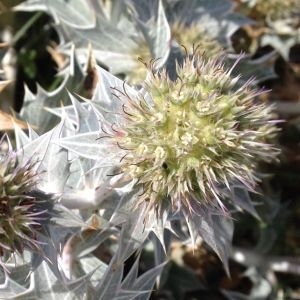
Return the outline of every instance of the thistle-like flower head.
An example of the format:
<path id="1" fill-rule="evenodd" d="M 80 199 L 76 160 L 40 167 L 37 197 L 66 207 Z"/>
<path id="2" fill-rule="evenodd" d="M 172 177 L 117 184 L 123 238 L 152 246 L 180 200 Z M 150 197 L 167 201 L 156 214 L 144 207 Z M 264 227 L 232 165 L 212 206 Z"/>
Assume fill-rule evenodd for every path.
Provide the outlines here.
<path id="1" fill-rule="evenodd" d="M 124 119 L 118 128 L 113 127 L 115 143 L 126 153 L 121 160 L 121 171 L 127 179 L 136 180 L 136 184 L 142 190 L 139 196 L 139 203 L 146 202 L 158 211 L 169 204 L 173 212 L 182 209 L 186 212 L 194 212 L 201 206 L 215 207 L 226 213 L 226 207 L 222 201 L 234 185 L 243 185 L 248 190 L 253 190 L 257 180 L 255 171 L 259 161 L 271 161 L 277 154 L 277 150 L 266 142 L 276 131 L 271 112 L 271 108 L 255 100 L 255 96 L 262 92 L 252 87 L 250 81 L 242 86 L 238 86 L 238 79 L 231 76 L 231 70 L 224 69 L 221 57 L 206 59 L 196 52 L 187 58 L 181 65 L 177 65 L 177 80 L 171 81 L 165 71 L 155 71 L 150 64 L 148 76 L 137 99 L 133 99 L 124 90 L 121 97 L 125 98 L 123 107 Z"/>
<path id="2" fill-rule="evenodd" d="M 40 247 L 39 243 L 36 238 L 36 234 L 49 219 L 50 215 L 49 210 L 51 206 L 50 196 L 43 193 L 36 188 L 38 174 L 35 170 L 36 163 L 32 160 L 22 163 L 19 162 L 17 153 L 10 149 L 5 153 L 0 155 L 0 256 L 16 253 L 22 254 L 25 248 L 34 251 L 39 251 Z"/>
<path id="3" fill-rule="evenodd" d="M 298 0 L 273 0 L 267 1 L 261 0 L 257 0 L 251 5 L 255 4 L 253 8 L 255 12 L 264 17 L 268 17 L 273 20 L 275 20 L 280 19 L 292 14 L 292 13 L 297 11 L 300 7 L 300 4 Z"/>
<path id="4" fill-rule="evenodd" d="M 217 55 L 221 53 L 222 49 L 220 43 L 216 40 L 210 37 L 208 33 L 201 29 L 199 24 L 194 23 L 187 25 L 183 22 L 178 21 L 171 24 L 171 28 L 172 36 L 180 45 L 184 45 L 188 54 L 193 52 L 194 45 L 197 45 L 200 50 L 204 51 L 204 55 L 208 57 L 212 57 Z"/>

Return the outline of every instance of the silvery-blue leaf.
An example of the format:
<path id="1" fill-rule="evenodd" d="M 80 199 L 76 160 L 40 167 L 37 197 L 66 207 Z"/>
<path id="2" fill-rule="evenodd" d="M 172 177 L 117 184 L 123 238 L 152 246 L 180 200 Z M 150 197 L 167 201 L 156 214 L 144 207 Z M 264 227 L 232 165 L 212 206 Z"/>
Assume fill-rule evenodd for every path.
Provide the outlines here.
<path id="1" fill-rule="evenodd" d="M 60 204 L 57 204 L 55 208 L 57 209 L 59 213 L 59 217 L 54 216 L 52 219 L 52 221 L 59 225 L 64 226 L 65 228 L 69 227 L 73 227 L 84 228 L 86 225 L 85 221 L 81 218 L 73 211 Z"/>
<path id="2" fill-rule="evenodd" d="M 117 160 L 115 155 L 111 145 L 112 144 L 103 142 L 106 139 L 99 140 L 99 132 L 87 132 L 85 133 L 79 134 L 75 136 L 71 136 L 53 140 L 53 142 L 62 147 L 83 157 L 94 160 L 101 159 L 101 157 L 105 158 L 109 165 L 114 165 L 114 163 L 120 159 L 118 156 Z"/>
<path id="3" fill-rule="evenodd" d="M 54 290 L 54 285 L 57 281 L 56 277 L 50 269 L 47 263 L 46 262 L 42 262 L 39 266 L 34 272 L 30 279 L 31 280 L 33 281 L 34 285 L 32 288 L 32 291 L 37 299 L 41 298 L 49 300 L 54 300 L 58 295 L 63 296 L 64 296 L 68 293 L 68 289 L 62 284 L 58 285 Z"/>
<path id="4" fill-rule="evenodd" d="M 130 2 L 129 2 L 136 15 L 138 19 L 144 23 L 147 23 L 147 21 L 157 14 L 158 2 L 157 0 L 147 1 L 149 0 L 130 0 Z"/>
<path id="5" fill-rule="evenodd" d="M 133 285 L 133 290 L 148 291 L 147 295 L 144 294 L 134 299 L 144 300 L 149 299 L 150 295 L 151 294 L 156 280 L 161 273 L 166 264 L 167 263 L 163 263 L 161 264 L 156 266 L 140 276 L 136 280 Z"/>
<path id="6" fill-rule="evenodd" d="M 63 191 L 64 187 L 69 175 L 69 168 L 70 164 L 68 160 L 68 152 L 64 149 L 52 149 L 55 147 L 51 146 L 49 152 L 47 155 L 47 159 L 43 162 L 47 171 L 43 177 L 43 182 L 41 183 L 42 189 L 54 193 L 60 193 Z"/>
<path id="7" fill-rule="evenodd" d="M 4 283 L 0 284 L 0 291 L 2 299 L 12 299 L 19 294 L 26 293 L 26 291 L 27 289 L 23 286 L 11 279 L 7 276 L 5 279 Z"/>
<path id="8" fill-rule="evenodd" d="M 77 133 L 81 133 L 95 131 L 100 130 L 100 123 L 96 115 L 92 109 L 88 102 L 86 103 L 81 102 L 84 101 L 90 101 L 77 95 L 69 93 L 69 96 L 72 102 L 73 108 L 74 108 L 76 127 L 77 125 L 76 131 Z"/>
<path id="9" fill-rule="evenodd" d="M 9 272 L 9 277 L 12 280 L 22 286 L 26 286 L 28 281 L 28 277 L 32 270 L 32 267 L 29 262 L 23 261 L 23 263 L 18 263 L 20 262 L 15 261 L 15 263 L 9 264 L 5 264 L 5 266 Z M 5 278 L 6 278 L 8 274 L 2 273 L 1 271 L 1 282 L 5 282 Z M 1 287 L 0 289 L 0 296 L 1 294 Z"/>
<path id="10" fill-rule="evenodd" d="M 171 235 L 169 231 L 167 230 L 165 230 L 165 235 L 163 238 L 163 244 L 157 237 L 152 234 L 150 235 L 150 239 L 153 245 L 154 253 L 154 257 L 155 265 L 158 265 L 166 261 L 169 248 L 171 244 Z"/>
<path id="11" fill-rule="evenodd" d="M 136 44 L 134 40 L 132 40 L 131 36 L 101 16 L 97 16 L 95 27 L 82 30 L 76 29 L 72 27 L 66 26 L 66 24 L 62 24 L 66 39 L 69 41 L 73 41 L 77 48 L 86 47 L 88 43 L 91 43 L 93 49 L 96 49 L 108 51 L 113 51 L 117 49 L 121 52 L 129 52 L 130 50 L 135 48 Z"/>
<path id="12" fill-rule="evenodd" d="M 63 273 L 61 273 L 60 268 L 58 262 L 58 250 L 60 246 L 61 239 L 65 238 L 68 233 L 71 233 L 64 228 L 59 226 L 60 235 L 54 236 L 53 233 L 57 233 L 57 228 L 59 227 L 53 226 L 49 226 L 48 230 L 49 232 L 49 236 L 41 235 L 43 234 L 38 234 L 38 238 L 42 245 L 43 255 L 39 254 L 33 254 L 32 257 L 31 263 L 34 269 L 38 268 L 42 262 L 46 262 L 49 266 L 55 276 L 57 280 L 63 281 L 66 279 Z"/>
<path id="13" fill-rule="evenodd" d="M 130 290 L 131 287 L 133 283 L 137 278 L 138 276 L 139 266 L 140 258 L 140 254 L 136 257 L 135 261 L 130 270 L 122 282 L 122 289 L 126 290 Z"/>
<path id="14" fill-rule="evenodd" d="M 118 23 L 122 18 L 122 17 L 127 10 L 126 3 L 126 1 L 112 0 L 111 0 L 110 19 L 113 24 L 118 24 Z"/>
<path id="15" fill-rule="evenodd" d="M 188 1 L 177 1 L 174 5 L 170 6 L 170 10 L 168 10 L 168 14 L 171 20 L 173 21 L 177 19 L 183 20 L 189 24 L 195 22 L 199 22 L 202 17 L 205 16 L 217 17 L 220 20 L 223 16 L 231 11 L 233 7 L 233 2 L 226 0 L 213 0 L 209 1 L 203 0 L 192 0 Z M 206 23 L 202 25 L 207 26 Z"/>
<path id="16" fill-rule="evenodd" d="M 259 219 L 259 217 L 256 211 L 248 191 L 244 189 L 240 188 L 234 188 L 233 192 L 234 202 L 236 204 L 242 209 L 245 210 L 251 214 L 258 219 Z"/>
<path id="17" fill-rule="evenodd" d="M 47 5 L 46 7 L 45 1 L 41 0 L 28 0 L 24 2 L 15 7 L 14 8 L 15 11 L 29 11 L 27 12 L 36 11 L 43 11 L 47 10 Z"/>
<path id="18" fill-rule="evenodd" d="M 68 106 L 58 107 L 49 108 L 51 107 L 44 107 L 46 108 L 44 109 L 53 114 L 61 119 L 64 119 L 66 124 L 66 120 L 68 120 L 68 123 L 72 124 L 74 128 L 76 127 L 77 123 L 77 115 L 75 109 L 73 105 L 66 105 Z M 88 109 L 90 106 L 91 105 L 87 102 L 82 103 L 81 101 L 80 106 L 81 106 L 83 110 L 88 110 Z M 75 129 L 74 132 L 75 134 Z"/>
<path id="19" fill-rule="evenodd" d="M 154 25 L 150 26 L 149 31 L 150 29 L 149 35 L 150 39 L 149 43 L 151 52 L 154 58 L 158 59 L 157 64 L 158 68 L 163 65 L 166 61 L 168 57 L 170 50 L 171 30 L 165 14 L 163 5 L 161 0 L 159 0 L 158 7 L 157 19 Z"/>
<path id="20" fill-rule="evenodd" d="M 96 68 L 99 79 L 99 81 L 96 87 L 94 95 L 91 101 L 101 104 L 104 110 L 108 112 L 112 112 L 117 122 L 118 118 L 116 116 L 118 112 L 123 112 L 122 107 L 122 102 L 116 96 L 120 95 L 125 92 L 133 99 L 137 96 L 137 91 L 128 85 L 118 78 L 103 69 L 104 68 L 97 67 Z"/>
<path id="21" fill-rule="evenodd" d="M 227 290 L 221 290 L 222 294 L 227 298 L 225 299 L 232 300 L 255 300 L 246 295 L 241 293 Z"/>
<path id="22" fill-rule="evenodd" d="M 132 55 L 130 53 L 126 52 L 118 52 L 118 48 L 113 51 L 109 51 L 96 49 L 93 49 L 93 54 L 96 60 L 106 66 L 112 74 L 120 74 L 127 73 L 137 66 L 141 62 L 136 61 Z M 85 48 L 77 48 L 76 51 L 78 55 L 79 60 L 83 62 L 86 60 L 88 50 Z"/>
<path id="23" fill-rule="evenodd" d="M 116 294 L 118 293 L 121 286 L 121 283 L 123 275 L 123 262 L 118 261 L 116 255 L 115 255 L 111 260 L 109 265 L 101 280 L 97 285 L 95 289 L 94 300 L 98 299 L 109 300 L 114 299 Z"/>
<path id="24" fill-rule="evenodd" d="M 165 263 L 159 265 L 152 268 L 138 277 L 136 278 L 133 277 L 137 275 L 136 270 L 133 270 L 133 273 L 131 273 L 132 269 L 122 283 L 121 289 L 115 299 L 118 300 L 135 299 L 144 300 L 149 299 L 151 292 L 152 294 L 154 283 L 155 285 L 156 280 L 161 273 L 164 267 L 165 267 Z M 138 258 L 135 263 L 131 269 L 137 268 L 138 264 Z"/>
<path id="25" fill-rule="evenodd" d="M 133 211 L 128 215 L 128 219 L 123 223 L 121 233 L 118 254 L 118 261 L 124 261 L 130 257 L 138 248 L 140 248 L 147 238 L 148 238 L 149 232 L 148 228 L 146 228 L 144 223 L 145 215 L 147 207 L 143 205 L 141 205 Z"/>
<path id="26" fill-rule="evenodd" d="M 82 267 L 82 268 L 86 274 L 91 273 L 93 273 L 90 280 L 92 285 L 95 286 L 96 286 L 101 279 L 102 277 L 103 279 L 104 273 L 105 273 L 107 268 L 107 264 L 106 264 L 94 256 L 87 256 L 81 259 L 80 260 L 80 264 Z"/>
<path id="27" fill-rule="evenodd" d="M 15 125 L 14 134 L 15 132 L 16 147 L 17 149 L 21 149 L 22 147 L 30 142 L 30 138 L 28 136 L 19 126 Z"/>
<path id="28" fill-rule="evenodd" d="M 154 233 L 156 237 L 159 241 L 165 253 L 166 253 L 165 236 L 165 231 L 168 230 L 172 231 L 170 222 L 168 219 L 168 210 L 166 210 L 162 212 L 162 213 L 158 218 L 155 213 L 156 212 L 149 212 L 148 217 L 147 215 L 147 220 L 145 220 L 145 226 L 146 226 Z"/>
<path id="29" fill-rule="evenodd" d="M 84 0 L 74 0 L 70 1 L 56 0 L 46 1 L 48 8 L 56 14 L 60 20 L 75 28 L 81 29 L 84 28 L 89 28 L 95 26 L 95 15 L 93 11 L 89 5 L 89 3 Z"/>
<path id="30" fill-rule="evenodd" d="M 85 0 L 75 0 L 71 1 L 55 0 L 47 1 L 49 0 L 28 0 L 19 5 L 14 9 L 21 11 L 34 11 L 41 10 L 47 12 L 49 12 L 57 19 L 68 24 L 70 26 L 81 29 L 86 28 L 93 27 L 95 24 L 95 16 L 92 9 Z"/>
<path id="31" fill-rule="evenodd" d="M 95 231 L 87 236 L 83 236 L 81 241 L 74 249 L 73 255 L 79 258 L 82 257 L 86 256 L 99 247 L 99 245 L 112 236 L 112 234 L 116 233 L 117 231 L 113 229 L 105 229 L 101 231 Z"/>
<path id="32" fill-rule="evenodd" d="M 39 136 L 35 130 L 30 126 L 28 126 L 28 136 L 31 141 L 37 139 Z"/>
<path id="33" fill-rule="evenodd" d="M 53 133 L 56 129 L 52 129 L 54 130 L 50 131 L 36 139 L 30 142 L 25 143 L 24 145 L 22 141 L 17 147 L 18 151 L 18 157 L 21 159 L 25 161 L 32 158 L 39 162 L 39 166 L 41 164 L 48 150 L 49 144 L 51 140 Z"/>
<path id="34" fill-rule="evenodd" d="M 68 67 L 65 71 L 60 74 L 63 75 L 63 80 L 59 87 L 55 90 L 49 93 L 40 86 L 37 87 L 37 92 L 34 96 L 27 87 L 25 90 L 24 103 L 22 109 L 20 113 L 21 117 L 27 121 L 36 128 L 37 132 L 42 133 L 53 128 L 60 120 L 54 115 L 49 113 L 44 107 L 56 107 L 62 104 L 66 104 L 70 101 L 67 93 L 67 89 L 75 91 L 83 80 L 84 76 L 84 73 L 80 66 L 79 66 L 74 54 L 74 47 L 72 47 L 71 55 L 70 59 L 70 63 Z"/>
<path id="35" fill-rule="evenodd" d="M 233 233 L 233 223 L 231 219 L 227 219 L 223 216 L 213 215 L 205 209 L 201 215 L 197 215 L 186 217 L 187 224 L 189 228 L 190 234 L 195 244 L 195 240 L 198 235 L 206 242 L 219 257 L 223 263 L 225 269 L 229 274 L 228 264 L 228 260 L 231 249 L 231 245 Z"/>

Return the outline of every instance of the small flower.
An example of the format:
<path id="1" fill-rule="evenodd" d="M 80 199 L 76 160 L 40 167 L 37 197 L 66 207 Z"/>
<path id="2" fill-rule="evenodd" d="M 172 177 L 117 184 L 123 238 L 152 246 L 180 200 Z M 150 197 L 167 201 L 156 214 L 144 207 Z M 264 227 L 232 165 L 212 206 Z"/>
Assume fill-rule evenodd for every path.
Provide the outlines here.
<path id="1" fill-rule="evenodd" d="M 171 24 L 171 30 L 172 36 L 180 45 L 184 45 L 188 54 L 193 52 L 194 45 L 197 45 L 198 49 L 203 52 L 204 55 L 208 57 L 212 57 L 217 55 L 221 53 L 222 49 L 220 43 L 216 40 L 210 37 L 208 33 L 202 30 L 200 24 L 194 23 L 187 25 L 183 22 L 178 21 Z"/>
<path id="2" fill-rule="evenodd" d="M 299 0 L 271 0 L 267 1 L 263 0 L 257 0 L 254 2 L 251 1 L 249 5 L 253 6 L 253 12 L 263 17 L 267 17 L 273 20 L 276 20 L 281 19 L 290 15 L 294 12 L 298 12 L 297 11 L 300 7 Z"/>
<path id="3" fill-rule="evenodd" d="M 185 212 L 194 213 L 198 208 L 205 207 L 217 208 L 224 214 L 227 210 L 224 200 L 233 186 L 242 185 L 248 190 L 253 190 L 258 180 L 256 173 L 257 164 L 261 161 L 272 161 L 279 152 L 268 141 L 277 130 L 272 119 L 272 108 L 255 100 L 256 96 L 263 92 L 251 87 L 251 80 L 242 86 L 237 85 L 239 78 L 231 76 L 232 69 L 228 70 L 224 69 L 223 56 L 207 59 L 196 53 L 186 58 L 183 63 L 177 66 L 177 79 L 171 82 L 166 71 L 155 71 L 150 64 L 148 76 L 138 97 L 133 99 L 126 91 L 118 91 L 123 102 L 123 119 L 118 126 L 112 126 L 111 138 L 122 154 L 120 161 L 120 168 L 125 180 L 134 180 L 141 191 L 138 197 L 138 203 L 148 203 L 150 208 L 161 211 L 162 207 L 169 206 L 173 212 L 181 209 Z"/>
<path id="4" fill-rule="evenodd" d="M 32 160 L 22 163 L 18 161 L 17 153 L 10 149 L 0 155 L 0 256 L 5 256 L 16 253 L 22 254 L 25 248 L 38 252 L 41 246 L 35 236 L 49 220 L 50 216 L 49 212 L 52 206 L 51 201 L 51 196 L 43 193 L 36 188 L 38 174 L 35 170 L 36 163 Z"/>

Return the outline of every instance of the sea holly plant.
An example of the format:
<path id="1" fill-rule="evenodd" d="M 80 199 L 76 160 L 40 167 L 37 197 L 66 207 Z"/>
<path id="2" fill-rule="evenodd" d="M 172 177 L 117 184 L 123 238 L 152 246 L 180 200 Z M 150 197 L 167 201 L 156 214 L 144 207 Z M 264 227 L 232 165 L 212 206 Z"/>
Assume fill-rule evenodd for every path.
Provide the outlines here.
<path id="1" fill-rule="evenodd" d="M 234 12 L 233 2 L 216 0 L 212 2 L 202 1 L 194 1 L 188 4 L 184 1 L 110 1 L 97 4 L 86 4 L 88 12 L 93 6 L 93 13 L 90 19 L 95 21 L 95 25 L 90 22 L 89 26 L 81 26 L 82 20 L 78 20 L 79 26 L 65 19 L 77 18 L 73 14 L 78 4 L 74 3 L 74 7 L 66 13 L 67 17 L 63 17 L 60 10 L 60 1 L 49 3 L 43 0 L 35 1 L 29 0 L 18 6 L 16 10 L 29 11 L 42 10 L 50 14 L 56 22 L 55 26 L 60 37 L 60 51 L 70 55 L 70 42 L 76 46 L 76 54 L 81 62 L 85 62 L 89 53 L 88 45 L 92 45 L 94 56 L 97 61 L 104 66 L 112 73 L 132 84 L 137 84 L 145 79 L 146 73 L 142 63 L 153 59 L 157 59 L 156 67 L 159 68 L 168 63 L 169 52 L 176 51 L 184 52 L 181 43 L 191 52 L 194 44 L 200 45 L 201 51 L 212 57 L 223 48 L 229 52 L 233 51 L 230 41 L 231 35 L 243 25 L 251 23 L 250 19 Z M 253 75 L 257 70 L 255 61 L 248 64 L 249 59 L 244 59 L 243 63 L 248 70 L 249 77 Z M 269 66 L 257 76 L 257 80 L 263 80 L 273 76 Z"/>
<path id="2" fill-rule="evenodd" d="M 91 166 L 91 161 L 79 162 L 73 155 L 69 155 L 67 151 L 51 141 L 77 132 L 66 119 L 52 130 L 40 136 L 29 127 L 29 135 L 16 127 L 16 149 L 13 150 L 8 138 L 4 138 L 0 147 L 9 146 L 1 155 L 0 165 L 1 175 L 1 247 L 0 296 L 9 299 L 26 299 L 30 298 L 37 299 L 47 296 L 52 297 L 59 295 L 73 299 L 98 299 L 96 295 L 101 295 L 105 299 L 114 299 L 126 295 L 142 295 L 147 297 L 153 287 L 156 278 L 161 271 L 163 264 L 152 269 L 145 273 L 139 278 L 137 271 L 138 261 L 134 266 L 132 270 L 122 282 L 124 270 L 124 261 L 136 251 L 140 251 L 141 244 L 147 235 L 135 222 L 138 217 L 138 211 L 127 218 L 126 224 L 122 225 L 123 220 L 119 217 L 111 218 L 111 224 L 107 218 L 91 212 L 81 210 L 81 214 L 70 210 L 59 201 L 62 194 L 68 194 L 66 182 L 74 188 L 82 188 L 80 181 L 88 182 L 85 170 L 78 174 L 76 168 L 87 166 Z M 113 246 L 107 258 L 96 257 L 91 253 L 99 247 L 104 248 L 108 244 L 115 244 L 118 237 L 123 241 L 115 251 Z M 78 177 L 75 181 L 72 172 Z M 121 288 L 115 288 L 119 283 Z"/>
<path id="3" fill-rule="evenodd" d="M 177 79 L 172 81 L 165 70 L 157 71 L 151 62 L 147 65 L 148 75 L 140 90 L 134 89 L 101 68 L 98 69 L 99 86 L 92 100 L 73 101 L 73 106 L 52 110 L 56 114 L 70 119 L 78 128 L 82 128 L 81 110 L 98 116 L 100 130 L 80 132 L 73 135 L 52 140 L 58 145 L 83 159 L 93 159 L 95 163 L 92 169 L 106 170 L 99 187 L 102 192 L 98 195 L 94 187 L 93 201 L 82 198 L 82 202 L 87 200 L 91 208 L 98 202 L 103 207 L 117 203 L 109 221 L 116 224 L 121 221 L 126 223 L 129 214 L 138 209 L 145 232 L 154 232 L 165 248 L 164 231 L 167 227 L 172 231 L 172 219 L 186 223 L 191 240 L 195 242 L 197 236 L 201 236 L 216 252 L 226 265 L 232 234 L 232 222 L 229 216 L 231 208 L 245 209 L 255 214 L 255 210 L 248 198 L 242 195 L 254 190 L 259 178 L 256 170 L 260 161 L 269 162 L 276 158 L 278 151 L 269 142 L 277 131 L 275 123 L 272 119 L 272 108 L 256 101 L 255 97 L 263 92 L 254 88 L 249 80 L 246 84 L 239 85 L 239 77 L 232 77 L 232 69 L 225 69 L 222 56 L 206 60 L 196 50 L 192 56 L 188 56 L 181 64 L 177 64 Z M 113 190 L 120 196 L 117 202 L 110 200 Z M 70 194 L 62 195 L 62 202 L 67 195 L 70 203 Z"/>
<path id="4" fill-rule="evenodd" d="M 233 16 L 231 1 L 191 1 L 190 8 L 185 1 L 100 1 L 87 4 L 82 0 L 69 2 L 61 1 L 28 0 L 17 9 L 46 11 L 49 7 L 61 40 L 60 48 L 70 55 L 69 63 L 63 71 L 63 81 L 57 90 L 50 93 L 39 88 L 36 96 L 27 90 L 20 115 L 34 127 L 24 131 L 16 126 L 14 139 L 15 149 L 11 147 L 0 158 L 1 184 L 1 249 L 3 267 L 0 271 L 0 296 L 15 299 L 39 299 L 43 297 L 73 299 L 148 299 L 169 257 L 173 240 L 196 246 L 201 239 L 219 256 L 227 272 L 234 227 L 234 212 L 244 210 L 258 217 L 250 194 L 256 192 L 261 178 L 260 163 L 275 161 L 279 151 L 272 144 L 277 131 L 273 108 L 257 98 L 264 92 L 256 87 L 253 79 L 236 74 L 244 56 L 227 61 L 230 47 L 227 43 L 233 28 L 239 27 L 245 19 L 228 22 L 229 15 Z M 153 262 L 149 269 L 140 274 L 140 257 L 150 248 L 153 254 Z M 89 41 L 92 45 L 93 54 L 103 67 L 90 63 L 86 69 L 82 66 Z M 191 42 L 176 36 L 175 27 L 195 30 L 196 36 Z M 196 32 L 202 21 L 206 24 L 213 24 L 209 44 L 197 42 L 210 28 Z M 81 91 L 92 68 L 93 78 L 90 99 L 83 98 Z M 139 67 L 138 74 L 144 74 L 137 80 L 130 80 L 130 71 L 136 71 L 137 62 Z M 181 51 L 180 59 L 168 56 L 175 48 Z M 131 51 L 144 49 L 150 51 L 144 56 Z M 227 45 L 223 53 L 219 45 Z M 90 49 L 88 61 L 92 62 Z M 178 19 L 179 11 L 184 15 Z M 219 47 L 210 48 L 211 43 Z M 180 48 L 180 42 L 187 43 Z M 76 46 L 68 45 L 69 40 Z M 146 12 L 143 5 L 150 9 Z"/>
<path id="5" fill-rule="evenodd" d="M 239 63 L 233 70 L 233 74 L 236 76 L 243 74 L 242 80 L 246 83 L 248 79 L 255 77 L 255 84 L 275 77 L 272 61 L 274 58 L 274 53 L 270 53 L 257 59 L 252 59 L 251 55 L 244 55 L 242 59 L 240 57 L 240 53 L 235 51 L 231 40 L 234 33 L 244 26 L 253 24 L 252 20 L 234 11 L 234 7 L 233 2 L 215 0 L 214 2 L 202 1 L 194 1 L 190 2 L 182 1 L 165 1 L 167 19 L 169 20 L 172 35 L 173 47 L 171 51 L 179 52 L 183 55 L 192 53 L 196 46 L 199 51 L 208 58 L 221 54 L 221 52 L 226 53 L 226 58 L 224 61 L 229 69 L 233 65 L 237 59 L 240 59 Z"/>
<path id="6" fill-rule="evenodd" d="M 164 65 L 168 57 L 170 46 L 170 29 L 166 18 L 162 1 L 158 1 L 157 9 L 146 24 L 137 18 L 137 13 L 134 8 L 125 1 L 108 1 L 110 4 L 110 10 L 103 0 L 96 4 L 88 4 L 83 1 L 70 2 L 68 5 L 71 9 L 62 14 L 60 9 L 64 1 L 49 2 L 44 0 L 34 1 L 29 0 L 20 5 L 15 9 L 23 11 L 30 11 L 43 10 L 50 14 L 56 22 L 56 27 L 61 40 L 61 52 L 70 53 L 70 43 L 75 45 L 80 60 L 85 62 L 88 54 L 88 46 L 90 43 L 94 51 L 94 55 L 98 62 L 105 66 L 112 73 L 121 76 L 133 84 L 137 84 L 144 79 L 146 74 L 142 73 L 143 69 L 142 64 L 139 60 L 160 59 L 160 66 Z M 78 16 L 74 15 L 78 6 L 85 6 L 84 17 L 86 22 L 82 23 L 82 19 L 78 22 L 70 22 L 71 19 L 78 20 Z"/>
<path id="7" fill-rule="evenodd" d="M 174 69 L 175 60 L 185 55 L 185 49 L 179 44 L 184 44 L 188 54 L 197 45 L 199 50 L 208 57 L 217 55 L 224 47 L 229 54 L 227 62 L 229 67 L 233 64 L 237 57 L 232 51 L 229 40 L 232 33 L 241 26 L 248 23 L 249 19 L 233 13 L 233 6 L 231 2 L 215 0 L 214 4 L 203 1 L 194 1 L 190 7 L 183 1 L 117 1 L 100 2 L 96 4 L 85 4 L 81 1 L 69 2 L 66 11 L 62 12 L 62 0 L 51 2 L 42 0 L 36 1 L 28 0 L 15 8 L 19 11 L 32 11 L 41 10 L 50 14 L 55 21 L 55 27 L 60 38 L 60 44 L 56 51 L 60 51 L 68 55 L 66 67 L 60 71 L 62 82 L 56 90 L 49 92 L 38 86 L 36 95 L 32 94 L 27 87 L 25 91 L 24 104 L 21 111 L 21 117 L 35 127 L 37 131 L 41 133 L 52 128 L 59 120 L 47 113 L 43 107 L 56 107 L 60 103 L 69 104 L 66 90 L 84 95 L 84 83 L 88 80 L 87 63 L 90 59 L 90 45 L 93 50 L 93 56 L 101 65 L 106 67 L 112 73 L 124 79 L 131 84 L 138 84 L 146 78 L 146 68 L 142 65 L 152 59 L 157 59 L 155 67 L 159 68 L 166 64 L 168 69 Z M 237 74 L 244 73 L 243 80 L 246 81 L 255 74 L 257 82 L 274 76 L 268 56 L 255 61 L 245 57 L 233 71 Z M 79 19 L 76 11 L 81 8 L 84 13 Z M 266 68 L 260 68 L 263 63 Z"/>

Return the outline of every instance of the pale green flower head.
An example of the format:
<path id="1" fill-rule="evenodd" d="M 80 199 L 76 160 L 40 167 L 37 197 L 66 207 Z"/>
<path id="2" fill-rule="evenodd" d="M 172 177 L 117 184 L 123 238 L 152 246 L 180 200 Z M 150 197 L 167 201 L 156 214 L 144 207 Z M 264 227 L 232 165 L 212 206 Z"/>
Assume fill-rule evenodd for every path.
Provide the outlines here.
<path id="1" fill-rule="evenodd" d="M 199 49 L 201 49 L 206 57 L 212 57 L 218 55 L 222 52 L 222 47 L 220 43 L 215 39 L 211 38 L 208 33 L 201 29 L 201 25 L 197 23 L 193 23 L 188 25 L 181 21 L 176 21 L 171 24 L 171 30 L 172 36 L 180 45 L 184 45 L 186 53 L 192 53 L 193 51 L 194 45 L 197 45 Z"/>
<path id="2" fill-rule="evenodd" d="M 250 8 L 252 8 L 254 14 L 257 14 L 262 17 L 267 17 L 273 20 L 276 20 L 284 18 L 298 11 L 300 7 L 300 3 L 299 0 L 268 0 L 270 1 L 261 0 L 249 1 L 247 0 L 243 2 L 246 2 Z"/>
<path id="3" fill-rule="evenodd" d="M 193 55 L 185 59 L 183 63 L 177 66 L 178 78 L 172 82 L 165 71 L 154 71 L 153 66 L 149 65 L 149 73 L 138 99 L 133 99 L 124 90 L 120 98 L 123 102 L 123 122 L 113 128 L 113 139 L 124 154 L 120 163 L 124 178 L 134 180 L 142 190 L 139 196 L 139 203 L 148 202 L 151 208 L 159 210 L 169 204 L 174 212 L 180 209 L 191 212 L 200 205 L 219 208 L 223 214 L 226 210 L 223 200 L 233 185 L 242 185 L 248 190 L 253 190 L 257 181 L 256 170 L 259 161 L 272 161 L 279 152 L 268 141 L 277 130 L 272 119 L 271 107 L 254 99 L 261 92 L 252 87 L 250 81 L 242 86 L 238 86 L 238 77 L 232 78 L 230 70 L 223 69 L 222 56 L 206 60 L 196 51 Z"/>

